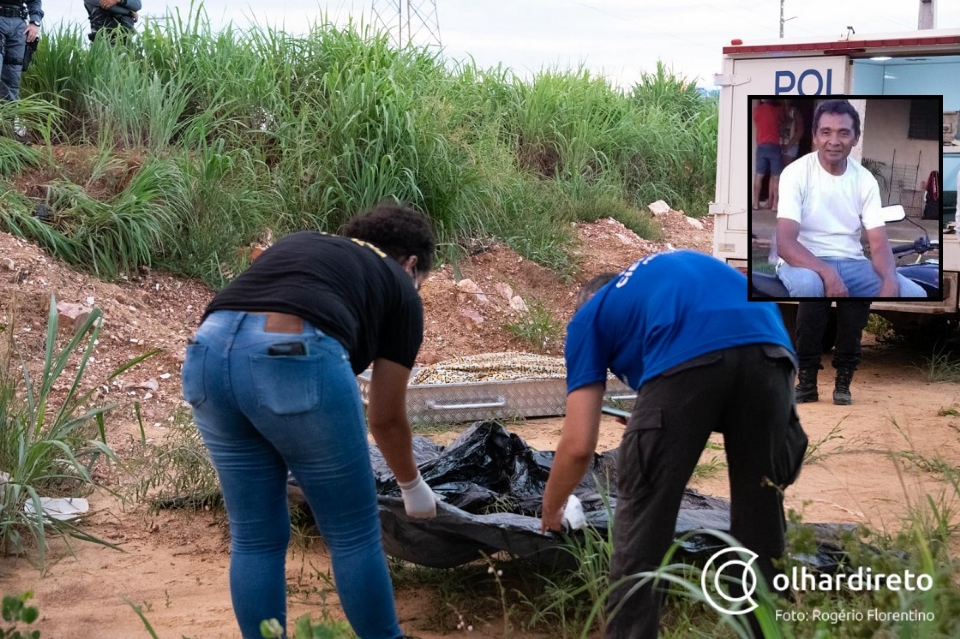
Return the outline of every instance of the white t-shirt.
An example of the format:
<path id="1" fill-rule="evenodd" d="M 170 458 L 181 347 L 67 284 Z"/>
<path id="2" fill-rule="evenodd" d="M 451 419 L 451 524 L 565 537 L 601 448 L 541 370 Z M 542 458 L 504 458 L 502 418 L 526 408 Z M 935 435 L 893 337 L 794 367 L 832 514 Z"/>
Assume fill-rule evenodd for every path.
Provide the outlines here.
<path id="1" fill-rule="evenodd" d="M 846 171 L 840 176 L 831 175 L 821 166 L 816 152 L 811 152 L 788 165 L 780 175 L 778 217 L 800 222 L 799 242 L 818 258 L 838 258 L 865 259 L 861 242 L 861 229 L 873 229 L 884 225 L 878 183 L 872 174 L 851 158 L 847 158 Z"/>

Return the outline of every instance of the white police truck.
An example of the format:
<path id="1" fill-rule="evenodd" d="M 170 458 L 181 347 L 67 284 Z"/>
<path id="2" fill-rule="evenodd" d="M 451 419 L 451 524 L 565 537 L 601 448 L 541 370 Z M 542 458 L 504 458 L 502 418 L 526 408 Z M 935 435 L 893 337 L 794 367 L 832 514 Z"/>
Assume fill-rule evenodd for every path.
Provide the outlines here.
<path id="1" fill-rule="evenodd" d="M 908 198 L 924 200 L 920 182 L 927 177 L 931 168 L 940 171 L 946 215 L 956 204 L 956 188 L 960 166 L 960 151 L 955 114 L 960 108 L 960 29 L 940 29 L 877 35 L 858 35 L 749 42 L 734 40 L 723 48 L 723 71 L 714 78 L 720 90 L 718 155 L 715 202 L 710 205 L 710 214 L 715 216 L 714 255 L 736 267 L 746 268 L 750 243 L 748 217 L 751 141 L 748 95 L 781 96 L 846 95 L 863 114 L 864 101 L 856 96 L 894 96 L 943 95 L 942 140 L 932 145 L 942 151 L 942 171 L 939 153 L 928 153 L 923 158 L 905 149 L 898 158 L 885 158 L 892 183 L 897 166 L 917 167 L 907 184 L 881 184 L 882 193 L 893 199 L 884 204 L 904 203 Z M 895 318 L 939 315 L 955 321 L 960 317 L 958 302 L 958 273 L 960 269 L 960 246 L 957 234 L 941 234 L 940 255 L 944 300 L 917 302 L 875 301 L 872 311 Z M 854 150 L 855 158 L 870 140 L 871 120 L 869 110 L 864 120 L 864 138 Z M 803 124 L 810 128 L 810 117 Z M 891 192 L 894 185 L 901 191 Z"/>

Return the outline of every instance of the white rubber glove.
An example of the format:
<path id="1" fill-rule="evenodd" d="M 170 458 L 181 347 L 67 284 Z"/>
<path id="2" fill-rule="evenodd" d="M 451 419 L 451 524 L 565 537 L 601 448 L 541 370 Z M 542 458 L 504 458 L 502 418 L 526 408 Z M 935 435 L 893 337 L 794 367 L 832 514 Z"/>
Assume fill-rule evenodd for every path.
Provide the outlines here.
<path id="1" fill-rule="evenodd" d="M 408 482 L 398 482 L 401 492 L 406 514 L 413 518 L 431 518 L 436 516 L 436 506 L 441 500 L 424 481 L 418 471 L 417 477 Z"/>
<path id="2" fill-rule="evenodd" d="M 577 530 L 583 527 L 586 523 L 586 519 L 582 504 L 578 498 L 571 494 L 566 501 L 563 511 L 561 523 L 564 528 L 568 530 Z"/>

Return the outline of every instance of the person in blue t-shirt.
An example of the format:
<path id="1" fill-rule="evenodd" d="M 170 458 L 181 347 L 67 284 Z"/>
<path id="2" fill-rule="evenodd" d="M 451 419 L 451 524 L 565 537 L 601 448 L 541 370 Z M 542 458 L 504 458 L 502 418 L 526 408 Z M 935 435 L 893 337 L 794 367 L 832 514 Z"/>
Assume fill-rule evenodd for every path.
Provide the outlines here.
<path id="1" fill-rule="evenodd" d="M 776 304 L 747 301 L 747 277 L 715 258 L 691 250 L 651 255 L 638 261 L 619 274 L 605 274 L 587 282 L 581 290 L 577 310 L 567 328 L 565 351 L 568 393 L 565 423 L 543 498 L 542 531 L 560 530 L 564 503 L 584 475 L 595 451 L 608 369 L 639 393 L 619 447 L 617 497 L 610 576 L 611 584 L 625 576 L 656 569 L 671 544 L 684 489 L 712 432 L 723 432 L 731 486 L 731 535 L 759 556 L 757 563 L 769 586 L 776 574 L 772 560 L 783 555 L 785 523 L 781 491 L 796 479 L 807 443 L 795 409 L 793 383 L 797 361 Z M 657 637 L 661 593 L 648 584 L 637 591 L 607 623 L 607 638 Z M 613 592 L 607 602 L 608 615 L 618 607 L 636 581 L 628 581 Z"/>

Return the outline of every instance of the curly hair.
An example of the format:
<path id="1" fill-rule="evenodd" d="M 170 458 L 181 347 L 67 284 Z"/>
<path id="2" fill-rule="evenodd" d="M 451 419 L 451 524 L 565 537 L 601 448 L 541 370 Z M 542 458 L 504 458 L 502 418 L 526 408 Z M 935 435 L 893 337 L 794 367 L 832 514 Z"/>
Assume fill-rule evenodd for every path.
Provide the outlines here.
<path id="1" fill-rule="evenodd" d="M 411 255 L 417 257 L 417 271 L 428 272 L 433 268 L 436 242 L 429 217 L 406 206 L 393 203 L 381 203 L 369 211 L 350 220 L 344 228 L 344 235 L 373 244 L 395 260 L 400 261 Z"/>

